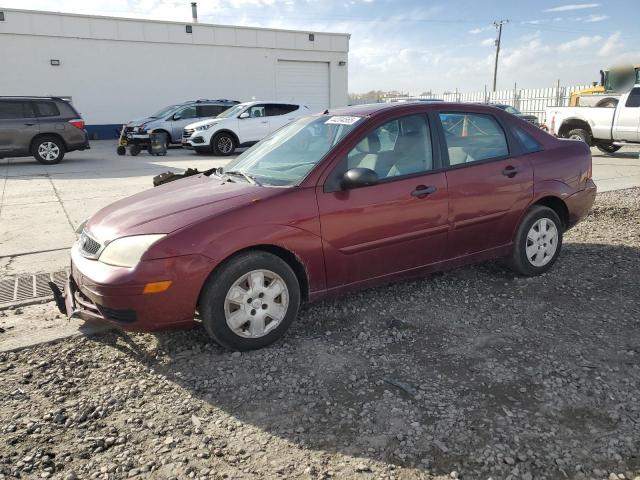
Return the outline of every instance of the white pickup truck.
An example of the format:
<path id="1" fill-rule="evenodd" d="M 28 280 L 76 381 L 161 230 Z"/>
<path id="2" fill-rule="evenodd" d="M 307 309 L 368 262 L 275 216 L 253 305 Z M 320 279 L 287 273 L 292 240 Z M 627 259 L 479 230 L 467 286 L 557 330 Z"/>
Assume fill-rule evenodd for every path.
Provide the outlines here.
<path id="1" fill-rule="evenodd" d="M 640 144 L 640 85 L 636 85 L 628 92 L 621 96 L 618 103 L 615 107 L 546 107 L 546 116 L 549 133 L 559 137 L 580 140 L 607 153 L 613 153 L 626 144 Z"/>

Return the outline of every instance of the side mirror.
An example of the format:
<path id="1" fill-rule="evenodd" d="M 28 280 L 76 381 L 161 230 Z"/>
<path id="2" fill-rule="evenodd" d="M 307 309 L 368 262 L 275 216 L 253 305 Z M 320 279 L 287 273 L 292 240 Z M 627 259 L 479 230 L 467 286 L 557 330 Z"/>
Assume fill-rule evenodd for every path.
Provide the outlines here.
<path id="1" fill-rule="evenodd" d="M 172 119 L 175 121 L 180 120 L 182 118 L 180 114 L 177 113 L 173 115 Z"/>
<path id="2" fill-rule="evenodd" d="M 240 114 L 238 118 L 242 119 L 249 118 L 250 116 L 249 112 L 244 112 Z"/>
<path id="3" fill-rule="evenodd" d="M 341 183 L 342 189 L 350 189 L 373 185 L 377 184 L 379 182 L 379 178 L 377 174 L 374 170 L 367 168 L 353 168 L 344 173 Z"/>

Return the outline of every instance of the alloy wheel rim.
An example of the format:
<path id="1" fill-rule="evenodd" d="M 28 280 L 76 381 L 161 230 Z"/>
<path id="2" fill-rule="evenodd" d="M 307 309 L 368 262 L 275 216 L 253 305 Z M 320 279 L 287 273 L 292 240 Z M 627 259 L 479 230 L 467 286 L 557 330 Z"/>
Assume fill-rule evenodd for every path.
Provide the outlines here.
<path id="1" fill-rule="evenodd" d="M 232 150 L 233 144 L 232 140 L 228 137 L 224 136 L 219 139 L 218 144 L 218 149 L 223 153 L 228 153 Z"/>
<path id="2" fill-rule="evenodd" d="M 554 256 L 558 247 L 558 231 L 554 221 L 548 218 L 541 218 L 534 223 L 527 234 L 526 247 L 526 257 L 531 264 L 536 267 L 544 267 Z"/>
<path id="3" fill-rule="evenodd" d="M 258 269 L 243 275 L 234 282 L 227 293 L 224 304 L 225 319 L 228 327 L 237 335 L 246 338 L 261 338 L 277 328 L 284 319 L 288 309 L 289 295 L 287 285 L 279 275 L 271 271 L 263 269 Z"/>
<path id="4" fill-rule="evenodd" d="M 579 135 L 576 134 L 572 135 L 568 138 L 576 140 L 583 141 L 583 138 Z"/>
<path id="5" fill-rule="evenodd" d="M 38 152 L 39 156 L 45 160 L 49 161 L 56 160 L 60 153 L 60 149 L 55 143 L 51 142 L 42 142 L 38 148 Z"/>

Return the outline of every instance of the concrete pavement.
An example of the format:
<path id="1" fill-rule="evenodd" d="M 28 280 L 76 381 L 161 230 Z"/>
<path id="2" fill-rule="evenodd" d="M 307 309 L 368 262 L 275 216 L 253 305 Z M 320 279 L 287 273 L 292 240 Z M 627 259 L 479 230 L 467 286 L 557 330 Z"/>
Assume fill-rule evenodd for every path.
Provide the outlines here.
<path id="1" fill-rule="evenodd" d="M 42 166 L 30 158 L 0 160 L 0 278 L 21 274 L 56 271 L 68 267 L 68 249 L 75 239 L 75 230 L 82 221 L 96 211 L 114 201 L 152 187 L 152 176 L 167 170 L 182 171 L 189 167 L 204 169 L 225 165 L 230 158 L 200 155 L 180 148 L 171 148 L 166 157 L 157 157 L 142 153 L 136 157 L 115 155 L 115 141 L 93 141 L 91 150 L 83 152 L 72 152 L 58 165 Z M 640 186 L 640 161 L 638 157 L 639 148 L 626 147 L 613 155 L 605 155 L 593 148 L 593 169 L 594 179 L 600 191 L 606 191 Z"/>

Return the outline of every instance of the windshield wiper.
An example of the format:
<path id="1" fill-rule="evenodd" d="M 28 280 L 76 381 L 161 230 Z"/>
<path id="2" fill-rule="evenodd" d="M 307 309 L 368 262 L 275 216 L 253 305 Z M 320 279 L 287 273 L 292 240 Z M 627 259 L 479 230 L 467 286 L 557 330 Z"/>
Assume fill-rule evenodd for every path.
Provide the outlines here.
<path id="1" fill-rule="evenodd" d="M 256 180 L 254 176 L 244 173 L 244 172 L 232 170 L 233 171 L 224 171 L 223 173 L 226 175 L 231 175 L 244 178 L 247 182 L 254 185 L 261 186 L 261 184 Z"/>

